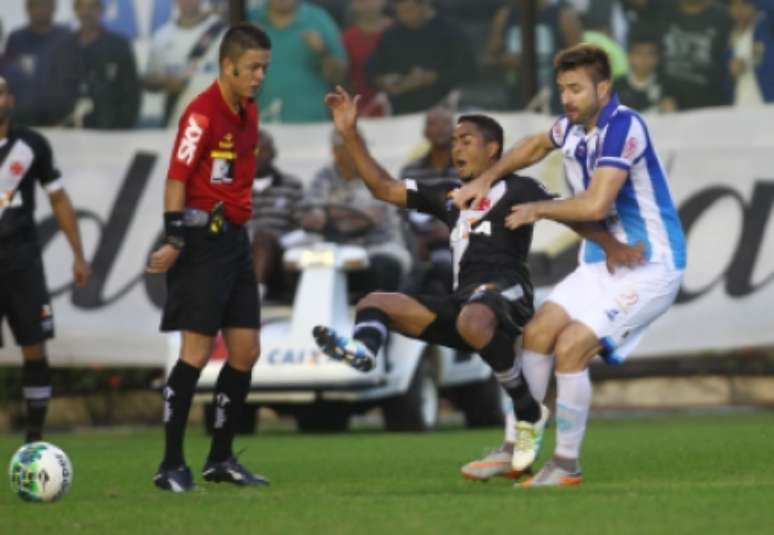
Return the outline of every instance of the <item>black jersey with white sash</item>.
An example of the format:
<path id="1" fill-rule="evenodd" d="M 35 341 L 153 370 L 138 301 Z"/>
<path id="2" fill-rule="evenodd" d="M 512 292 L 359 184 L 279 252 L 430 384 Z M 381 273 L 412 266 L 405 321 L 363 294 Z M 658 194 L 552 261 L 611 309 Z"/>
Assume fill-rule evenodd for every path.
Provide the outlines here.
<path id="1" fill-rule="evenodd" d="M 454 288 L 463 288 L 484 283 L 496 276 L 516 277 L 521 283 L 531 289 L 527 260 L 533 233 L 533 225 L 526 225 L 512 231 L 505 226 L 505 219 L 515 204 L 552 199 L 552 195 L 545 190 L 541 183 L 531 178 L 513 174 L 507 176 L 495 183 L 484 200 L 478 206 L 460 211 L 453 203 L 450 196 L 451 191 L 461 186 L 461 182 L 447 181 L 425 184 L 412 180 L 405 180 L 407 191 L 407 208 L 433 215 L 446 223 L 451 230 L 450 238 L 454 267 Z"/>
<path id="2" fill-rule="evenodd" d="M 47 140 L 40 134 L 30 129 L 21 127 L 11 127 L 6 138 L 0 140 L 0 244 L 11 242 L 21 244 L 35 243 L 37 239 L 34 216 L 35 202 L 35 181 L 39 183 L 51 193 L 61 187 L 59 180 L 60 172 L 54 167 L 52 152 Z"/>

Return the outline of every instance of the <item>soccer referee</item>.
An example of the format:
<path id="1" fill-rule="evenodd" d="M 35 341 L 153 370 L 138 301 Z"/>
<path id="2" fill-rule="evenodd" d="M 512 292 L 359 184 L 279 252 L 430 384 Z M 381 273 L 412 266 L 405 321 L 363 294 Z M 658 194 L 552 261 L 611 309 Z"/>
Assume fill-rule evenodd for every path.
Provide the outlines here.
<path id="1" fill-rule="evenodd" d="M 205 480 L 246 485 L 268 484 L 268 480 L 249 471 L 239 463 L 232 451 L 235 423 L 242 410 L 250 385 L 252 369 L 259 355 L 259 300 L 248 235 L 244 225 L 251 216 L 251 196 L 258 141 L 258 109 L 252 98 L 265 78 L 270 58 L 271 41 L 264 31 L 253 25 L 243 23 L 231 27 L 224 36 L 219 49 L 219 74 L 217 80 L 189 104 L 180 120 L 170 163 L 164 198 L 165 243 L 151 255 L 148 272 L 167 273 L 167 296 L 161 324 L 161 331 L 181 331 L 182 341 L 180 356 L 169 376 L 164 390 L 165 454 L 153 481 L 160 489 L 182 492 L 194 489 L 193 476 L 183 456 L 183 437 L 192 399 L 199 376 L 211 353 L 215 335 L 222 330 L 229 356 L 216 382 L 214 397 L 216 411 L 212 445 L 202 473 Z"/>

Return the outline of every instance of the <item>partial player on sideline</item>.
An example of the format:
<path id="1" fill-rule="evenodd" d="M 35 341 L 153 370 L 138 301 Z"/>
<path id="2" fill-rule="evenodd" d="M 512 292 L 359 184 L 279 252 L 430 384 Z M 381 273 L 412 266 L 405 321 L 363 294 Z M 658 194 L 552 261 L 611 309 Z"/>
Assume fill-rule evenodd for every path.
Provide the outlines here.
<path id="1" fill-rule="evenodd" d="M 53 312 L 47 287 L 34 215 L 35 205 L 35 181 L 39 182 L 48 194 L 54 216 L 66 237 L 74 257 L 72 269 L 75 286 L 85 287 L 92 270 L 85 260 L 75 212 L 53 160 L 52 150 L 46 139 L 36 131 L 11 124 L 10 117 L 14 99 L 6 79 L 0 77 L 0 322 L 6 316 L 17 344 L 21 347 L 23 358 L 22 376 L 23 394 L 26 406 L 26 427 L 25 442 L 41 441 L 48 404 L 52 391 L 50 371 L 44 340 L 54 337 Z"/>
<path id="2" fill-rule="evenodd" d="M 411 180 L 401 181 L 393 178 L 373 159 L 357 130 L 357 100 L 338 87 L 337 92 L 327 95 L 326 102 L 332 111 L 335 124 L 356 164 L 360 175 L 374 197 L 402 208 L 414 209 L 433 215 L 450 227 L 454 266 L 454 291 L 447 295 L 408 295 L 400 293 L 373 292 L 358 303 L 353 336 L 349 339 L 324 326 L 315 327 L 313 334 L 320 349 L 332 358 L 344 361 L 362 371 L 370 370 L 391 328 L 407 336 L 465 351 L 477 351 L 492 369 L 497 379 L 512 400 L 523 434 L 540 434 L 549 414 L 547 409 L 533 399 L 521 375 L 514 344 L 523 326 L 533 313 L 533 290 L 526 262 L 532 236 L 532 227 L 528 225 L 513 231 L 505 227 L 505 218 L 512 204 L 552 198 L 535 179 L 514 175 L 506 176 L 472 208 L 459 210 L 450 202 L 449 193 L 461 184 L 455 180 L 427 185 Z M 502 153 L 503 129 L 494 119 L 483 115 L 463 115 L 457 120 L 452 143 L 453 162 L 462 180 L 477 176 L 494 164 Z M 612 261 L 636 261 L 637 252 L 618 242 L 597 223 L 577 227 L 585 236 L 597 240 L 608 252 Z M 513 457 L 514 477 L 529 468 L 535 458 Z"/>
<path id="3" fill-rule="evenodd" d="M 249 23 L 232 26 L 224 36 L 219 49 L 220 70 L 217 80 L 189 104 L 180 121 L 169 168 L 164 200 L 165 243 L 151 256 L 148 272 L 167 273 L 167 296 L 161 324 L 161 331 L 181 331 L 182 341 L 179 359 L 171 371 L 164 389 L 165 454 L 153 481 L 160 489 L 182 492 L 194 489 L 193 476 L 183 456 L 183 438 L 192 399 L 201 370 L 211 356 L 214 338 L 221 328 L 229 356 L 218 377 L 214 391 L 215 421 L 211 448 L 202 472 L 204 480 L 245 485 L 268 484 L 268 479 L 250 472 L 238 462 L 232 450 L 235 427 L 250 387 L 252 369 L 259 355 L 259 299 L 249 240 L 245 225 L 251 214 L 251 195 L 258 142 L 258 109 L 252 98 L 264 79 L 269 65 L 271 43 L 264 31 Z"/>
<path id="4" fill-rule="evenodd" d="M 611 92 L 611 70 L 607 54 L 598 47 L 582 44 L 558 53 L 555 61 L 558 85 L 565 114 L 558 119 L 550 131 L 530 137 L 507 152 L 493 167 L 455 193 L 454 202 L 460 208 L 484 199 L 500 177 L 534 164 L 558 148 L 564 155 L 564 172 L 575 196 L 567 200 L 514 204 L 505 222 L 509 229 L 529 228 L 540 219 L 568 222 L 601 221 L 616 238 L 631 245 L 643 244 L 645 264 L 632 269 L 618 269 L 612 274 L 605 268 L 606 252 L 592 241 L 583 241 L 577 269 L 559 283 L 524 330 L 523 371 L 535 399 L 543 400 L 551 374 L 553 354 L 556 358 L 557 398 L 557 438 L 554 456 L 525 486 L 564 486 L 582 483 L 579 455 L 593 393 L 587 366 L 596 355 L 613 364 L 622 363 L 640 341 L 647 326 L 669 309 L 678 294 L 687 260 L 684 235 L 664 171 L 642 116 L 621 104 Z M 536 447 L 516 437 L 516 450 Z"/>

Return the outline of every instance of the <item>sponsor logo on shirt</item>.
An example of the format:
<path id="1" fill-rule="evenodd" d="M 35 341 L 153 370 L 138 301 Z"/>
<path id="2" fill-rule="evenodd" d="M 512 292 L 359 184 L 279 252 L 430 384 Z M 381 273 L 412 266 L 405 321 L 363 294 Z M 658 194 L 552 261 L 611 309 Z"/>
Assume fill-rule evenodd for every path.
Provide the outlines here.
<path id="1" fill-rule="evenodd" d="M 21 162 L 17 161 L 13 161 L 10 165 L 9 169 L 12 175 L 19 176 L 23 174 L 26 169 L 25 165 Z"/>
<path id="2" fill-rule="evenodd" d="M 219 148 L 227 150 L 232 149 L 234 146 L 233 136 L 231 133 L 227 133 L 218 143 Z"/>
<path id="3" fill-rule="evenodd" d="M 634 137 L 629 137 L 625 143 L 622 155 L 623 159 L 633 159 L 636 153 L 637 153 L 638 145 L 637 139 Z"/>
<path id="4" fill-rule="evenodd" d="M 489 209 L 492 205 L 491 201 L 487 196 L 480 201 L 475 209 L 484 211 Z"/>
<path id="5" fill-rule="evenodd" d="M 207 119 L 199 114 L 193 113 L 189 116 L 187 125 L 179 144 L 176 156 L 179 161 L 189 166 L 192 164 L 198 146 L 207 124 Z"/>

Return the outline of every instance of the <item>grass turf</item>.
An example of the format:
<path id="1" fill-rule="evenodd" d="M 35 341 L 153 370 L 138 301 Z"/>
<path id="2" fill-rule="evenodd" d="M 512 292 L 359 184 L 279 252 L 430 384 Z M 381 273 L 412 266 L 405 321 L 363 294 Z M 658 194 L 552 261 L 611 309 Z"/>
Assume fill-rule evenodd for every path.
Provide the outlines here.
<path id="1" fill-rule="evenodd" d="M 16 534 L 231 533 L 356 533 L 360 534 L 453 533 L 774 533 L 774 412 L 715 416 L 684 416 L 592 421 L 583 453 L 584 485 L 575 488 L 514 490 L 504 478 L 485 483 L 468 482 L 459 476 L 458 466 L 481 453 L 483 445 L 497 446 L 502 435 L 497 430 L 471 431 L 455 429 L 426 434 L 392 434 L 372 431 L 312 436 L 279 431 L 238 438 L 236 448 L 247 447 L 241 457 L 245 465 L 269 476 L 274 481 L 269 489 L 244 489 L 202 482 L 199 472 L 208 447 L 208 439 L 197 427 L 189 431 L 186 451 L 200 485 L 195 492 L 178 496 L 156 490 L 150 482 L 162 449 L 162 431 L 118 432 L 88 432 L 49 435 L 47 439 L 63 448 L 73 461 L 75 478 L 69 494 L 56 504 L 27 504 L 8 491 L 0 492 L 0 534 Z M 0 435 L 0 455 L 9 460 L 18 443 L 18 436 Z M 553 428 L 543 457 L 552 449 Z"/>

